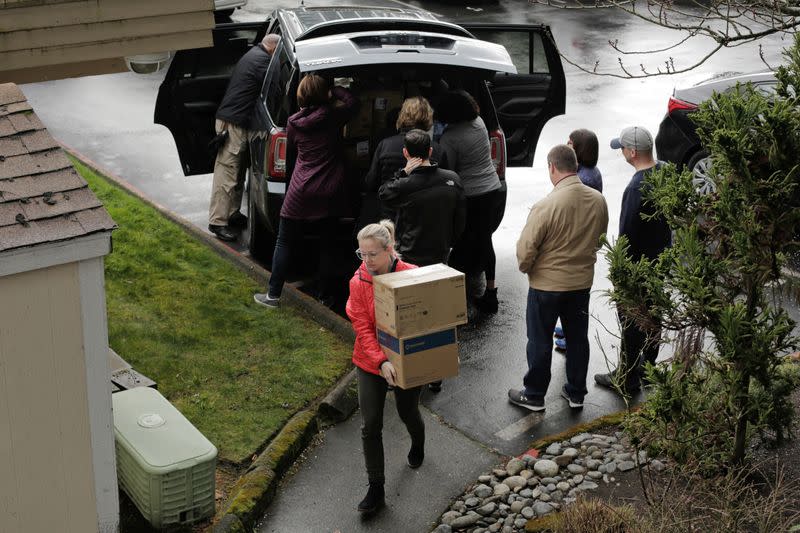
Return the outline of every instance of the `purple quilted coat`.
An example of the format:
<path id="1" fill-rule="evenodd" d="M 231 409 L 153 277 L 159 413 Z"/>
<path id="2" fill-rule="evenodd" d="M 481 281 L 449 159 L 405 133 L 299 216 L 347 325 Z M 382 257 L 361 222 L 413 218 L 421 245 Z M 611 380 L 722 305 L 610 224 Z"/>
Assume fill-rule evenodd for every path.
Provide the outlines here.
<path id="1" fill-rule="evenodd" d="M 288 188 L 281 211 L 281 217 L 297 220 L 317 220 L 329 217 L 342 217 L 351 216 L 351 180 L 347 179 L 342 154 L 341 130 L 344 125 L 356 113 L 359 103 L 348 89 L 336 86 L 332 90 L 333 97 L 339 101 L 324 106 L 303 108 L 288 119 L 287 132 L 287 176 L 291 176 Z"/>

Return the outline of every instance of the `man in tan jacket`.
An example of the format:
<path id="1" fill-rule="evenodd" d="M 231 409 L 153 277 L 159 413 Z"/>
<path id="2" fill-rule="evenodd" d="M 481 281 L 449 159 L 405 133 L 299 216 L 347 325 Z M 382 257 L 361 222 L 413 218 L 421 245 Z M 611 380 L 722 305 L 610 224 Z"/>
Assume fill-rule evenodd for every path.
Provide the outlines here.
<path id="1" fill-rule="evenodd" d="M 524 377 L 523 390 L 511 389 L 508 394 L 510 402 L 534 411 L 545 410 L 544 399 L 551 378 L 552 332 L 560 316 L 565 336 L 569 339 L 566 355 L 567 382 L 561 392 L 571 408 L 581 408 L 586 392 L 586 378 L 589 360 L 588 317 L 589 294 L 593 281 L 596 256 L 601 235 L 606 232 L 608 221 L 607 205 L 602 194 L 583 184 L 577 176 L 577 161 L 573 149 L 566 145 L 557 145 L 548 153 L 547 160 L 549 176 L 554 188 L 547 196 L 533 206 L 517 243 L 517 255 L 520 271 L 528 275 L 530 287 L 528 295 L 526 316 L 528 341 L 527 354 L 528 370 Z"/>

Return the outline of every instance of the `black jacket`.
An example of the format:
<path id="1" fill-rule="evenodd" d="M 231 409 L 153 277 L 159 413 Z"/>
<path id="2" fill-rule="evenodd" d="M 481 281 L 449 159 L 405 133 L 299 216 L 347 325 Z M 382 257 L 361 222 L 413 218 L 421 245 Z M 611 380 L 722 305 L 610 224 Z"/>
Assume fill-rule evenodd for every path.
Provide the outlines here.
<path id="1" fill-rule="evenodd" d="M 398 171 L 394 178 L 384 183 L 379 189 L 379 198 L 389 207 L 396 211 L 397 239 L 397 249 L 403 256 L 404 261 L 421 266 L 447 262 L 450 248 L 463 231 L 466 217 L 466 202 L 460 180 L 454 172 L 434 166 L 422 166 L 415 169 L 407 176 L 403 170 Z"/>
<path id="2" fill-rule="evenodd" d="M 365 190 L 374 192 L 378 190 L 381 185 L 393 177 L 398 170 L 405 167 L 406 161 L 402 152 L 404 145 L 404 138 L 406 131 L 402 131 L 394 135 L 386 138 L 379 142 L 374 153 L 369 170 L 365 177 Z M 438 143 L 433 143 L 433 153 L 431 157 L 433 161 L 437 162 L 440 168 L 447 168 L 447 165 L 440 160 L 441 152 Z"/>
<path id="3" fill-rule="evenodd" d="M 241 57 L 236 66 L 231 77 L 224 96 L 216 114 L 216 118 L 236 125 L 246 129 L 251 129 L 251 120 L 254 114 L 255 104 L 265 77 L 271 57 L 259 42 Z"/>
<path id="4" fill-rule="evenodd" d="M 660 161 L 655 167 L 636 172 L 624 191 L 620 218 L 619 235 L 626 235 L 630 243 L 629 254 L 633 260 L 638 261 L 642 256 L 651 260 L 656 258 L 662 251 L 671 245 L 671 231 L 663 217 L 648 218 L 647 215 L 653 215 L 655 211 L 653 205 L 643 201 L 642 195 L 643 181 L 654 168 L 661 168 Z"/>

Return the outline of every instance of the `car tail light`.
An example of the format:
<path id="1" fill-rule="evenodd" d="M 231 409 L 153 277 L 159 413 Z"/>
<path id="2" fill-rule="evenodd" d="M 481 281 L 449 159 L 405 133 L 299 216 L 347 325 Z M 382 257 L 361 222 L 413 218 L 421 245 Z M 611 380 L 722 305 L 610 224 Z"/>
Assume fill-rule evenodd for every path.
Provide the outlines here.
<path id="1" fill-rule="evenodd" d="M 491 131 L 490 135 L 491 157 L 497 173 L 501 179 L 504 179 L 506 168 L 506 146 L 504 133 L 499 129 Z"/>
<path id="2" fill-rule="evenodd" d="M 674 97 L 670 97 L 668 104 L 668 115 L 672 113 L 677 110 L 689 110 L 689 111 L 697 109 L 699 107 L 695 104 L 678 99 Z"/>
<path id="3" fill-rule="evenodd" d="M 286 178 L 286 162 L 287 140 L 285 132 L 278 132 L 270 135 L 267 157 L 268 165 L 268 171 L 270 178 Z"/>

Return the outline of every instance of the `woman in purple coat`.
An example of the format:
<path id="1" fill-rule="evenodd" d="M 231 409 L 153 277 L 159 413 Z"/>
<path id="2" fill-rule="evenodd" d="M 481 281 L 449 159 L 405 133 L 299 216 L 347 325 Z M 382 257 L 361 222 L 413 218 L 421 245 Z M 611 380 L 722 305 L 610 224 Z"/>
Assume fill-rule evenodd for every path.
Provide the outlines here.
<path id="1" fill-rule="evenodd" d="M 333 233 L 337 218 L 351 216 L 351 186 L 346 177 L 340 142 L 342 127 L 357 111 L 358 101 L 347 89 L 337 86 L 331 89 L 327 81 L 319 75 L 309 74 L 300 81 L 297 91 L 297 101 L 301 109 L 287 120 L 287 137 L 286 174 L 290 179 L 280 214 L 279 228 L 273 259 L 268 292 L 253 295 L 256 302 L 267 307 L 279 307 L 282 290 L 290 265 L 291 250 L 309 233 L 321 234 L 319 267 L 320 295 L 325 298 L 331 276 Z"/>

